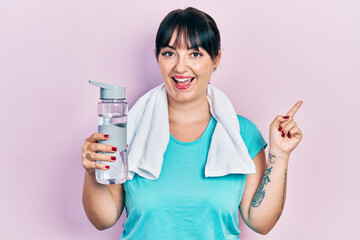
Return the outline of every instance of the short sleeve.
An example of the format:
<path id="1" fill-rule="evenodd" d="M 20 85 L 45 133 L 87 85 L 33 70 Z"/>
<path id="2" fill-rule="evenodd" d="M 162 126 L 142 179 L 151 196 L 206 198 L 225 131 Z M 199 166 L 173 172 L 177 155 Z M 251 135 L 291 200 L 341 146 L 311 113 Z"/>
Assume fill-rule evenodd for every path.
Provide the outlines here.
<path id="1" fill-rule="evenodd" d="M 240 127 L 240 133 L 248 150 L 249 154 L 252 159 L 258 154 L 261 149 L 266 148 L 268 144 L 266 142 L 263 137 L 261 133 L 255 124 L 245 117 L 241 116 L 242 115 L 237 115 L 239 121 Z"/>

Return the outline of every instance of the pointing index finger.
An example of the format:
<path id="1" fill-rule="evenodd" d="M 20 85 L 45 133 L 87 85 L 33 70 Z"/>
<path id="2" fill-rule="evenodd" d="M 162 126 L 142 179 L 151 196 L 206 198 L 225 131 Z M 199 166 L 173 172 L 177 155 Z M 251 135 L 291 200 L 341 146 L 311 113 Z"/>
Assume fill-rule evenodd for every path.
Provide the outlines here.
<path id="1" fill-rule="evenodd" d="M 302 104 L 304 102 L 300 100 L 301 101 L 299 101 L 290 109 L 286 115 L 287 116 L 291 116 L 293 117 Z"/>

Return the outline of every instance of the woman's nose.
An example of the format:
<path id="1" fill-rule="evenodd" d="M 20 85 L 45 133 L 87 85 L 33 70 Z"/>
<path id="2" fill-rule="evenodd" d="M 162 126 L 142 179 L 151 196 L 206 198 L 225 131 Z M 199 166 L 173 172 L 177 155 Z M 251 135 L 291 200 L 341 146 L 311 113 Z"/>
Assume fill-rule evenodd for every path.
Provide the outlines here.
<path id="1" fill-rule="evenodd" d="M 186 72 L 187 70 L 187 62 L 185 56 L 179 56 L 177 60 L 177 62 L 174 68 L 174 71 L 180 73 Z"/>

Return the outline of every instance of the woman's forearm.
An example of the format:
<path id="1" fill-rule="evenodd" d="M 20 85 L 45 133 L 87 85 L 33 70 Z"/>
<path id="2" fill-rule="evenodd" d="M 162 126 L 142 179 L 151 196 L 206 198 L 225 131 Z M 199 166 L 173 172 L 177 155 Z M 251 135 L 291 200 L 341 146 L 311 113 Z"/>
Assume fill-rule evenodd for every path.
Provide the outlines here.
<path id="1" fill-rule="evenodd" d="M 252 200 L 249 212 L 249 223 L 258 231 L 264 234 L 268 233 L 274 226 L 280 217 L 284 208 L 286 196 L 286 191 L 289 155 L 284 155 L 271 148 L 271 144 L 269 147 L 269 154 L 267 167 L 259 187 Z"/>
<path id="2" fill-rule="evenodd" d="M 83 201 L 83 206 L 86 214 L 91 223 L 99 230 L 103 230 L 108 228 L 115 224 L 118 218 L 117 214 L 119 210 L 117 209 L 112 195 L 107 186 L 97 182 L 95 176 L 89 175 L 86 171 L 85 173 L 82 199 Z"/>

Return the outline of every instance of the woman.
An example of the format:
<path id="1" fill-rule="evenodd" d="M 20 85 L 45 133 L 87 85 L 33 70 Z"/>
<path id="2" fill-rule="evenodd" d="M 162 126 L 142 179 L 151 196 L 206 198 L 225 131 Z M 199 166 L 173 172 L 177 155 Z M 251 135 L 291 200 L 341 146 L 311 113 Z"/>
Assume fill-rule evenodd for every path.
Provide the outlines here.
<path id="1" fill-rule="evenodd" d="M 128 213 L 121 239 L 239 239 L 238 218 L 239 209 L 244 221 L 250 228 L 261 234 L 267 234 L 275 225 L 283 211 L 286 193 L 287 168 L 290 154 L 302 139 L 302 135 L 293 118 L 303 101 L 298 102 L 285 116 L 278 115 L 270 125 L 269 159 L 267 164 L 264 150 L 267 145 L 256 126 L 245 117 L 237 115 L 243 140 L 256 167 L 256 174 L 230 174 L 221 177 L 207 178 L 203 176 L 207 153 L 216 122 L 212 116 L 207 98 L 207 88 L 212 74 L 218 66 L 221 56 L 219 31 L 213 19 L 205 13 L 194 8 L 171 11 L 161 23 L 156 38 L 156 56 L 167 93 L 170 139 L 165 154 L 160 176 L 157 180 L 151 180 L 135 175 L 133 179 L 119 185 L 100 185 L 94 177 L 95 168 L 107 170 L 108 166 L 95 162 L 95 160 L 112 161 L 109 156 L 98 153 L 95 151 L 114 152 L 113 146 L 97 143 L 98 140 L 104 140 L 111 136 L 95 133 L 85 140 L 82 157 L 85 174 L 83 193 L 83 205 L 88 218 L 97 229 L 102 230 L 110 227 L 117 222 L 125 206 Z"/>

